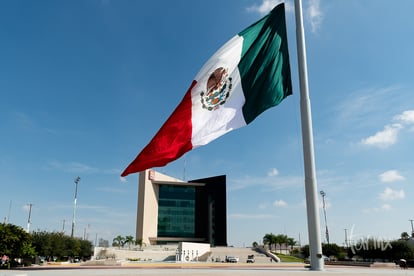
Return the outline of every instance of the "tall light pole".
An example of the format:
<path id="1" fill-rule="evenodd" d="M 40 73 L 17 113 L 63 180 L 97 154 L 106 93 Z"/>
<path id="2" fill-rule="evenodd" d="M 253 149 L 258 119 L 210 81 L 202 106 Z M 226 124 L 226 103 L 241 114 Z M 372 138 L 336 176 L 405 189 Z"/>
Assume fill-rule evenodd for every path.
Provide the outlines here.
<path id="1" fill-rule="evenodd" d="M 75 187 L 74 202 L 73 217 L 72 222 L 71 235 L 72 239 L 74 235 L 75 219 L 76 210 L 77 198 L 77 190 L 78 184 L 80 180 L 80 176 L 76 177 L 74 181 L 75 183 Z"/>
<path id="2" fill-rule="evenodd" d="M 411 222 L 411 226 L 412 230 L 411 237 L 414 238 L 414 232 L 413 219 L 408 220 Z"/>
<path id="3" fill-rule="evenodd" d="M 27 225 L 27 232 L 30 233 L 31 216 L 31 212 L 33 204 L 31 203 L 28 204 L 29 208 L 28 222 Z"/>
<path id="4" fill-rule="evenodd" d="M 348 245 L 348 241 L 347 230 L 349 229 L 344 229 L 345 233 L 345 246 L 347 249 Z"/>
<path id="5" fill-rule="evenodd" d="M 326 194 L 325 192 L 321 190 L 320 193 L 322 197 L 323 203 L 324 218 L 325 222 L 326 234 L 326 238 L 328 245 L 329 243 L 329 234 L 327 222 L 326 209 L 325 202 L 325 198 Z"/>

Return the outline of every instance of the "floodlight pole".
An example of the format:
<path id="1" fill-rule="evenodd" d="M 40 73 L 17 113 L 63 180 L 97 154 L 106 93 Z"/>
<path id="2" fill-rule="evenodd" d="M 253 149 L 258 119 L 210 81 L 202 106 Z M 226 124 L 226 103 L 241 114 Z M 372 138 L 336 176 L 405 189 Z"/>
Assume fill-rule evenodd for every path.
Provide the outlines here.
<path id="1" fill-rule="evenodd" d="M 300 87 L 300 105 L 301 115 L 302 135 L 305 177 L 305 182 L 306 204 L 308 225 L 310 260 L 310 269 L 318 271 L 324 270 L 324 266 L 320 233 L 320 225 L 318 209 L 317 183 L 316 178 L 316 172 L 314 158 L 313 135 L 312 126 L 311 109 L 308 88 L 308 81 L 306 55 L 305 39 L 304 32 L 302 10 L 302 4 L 301 0 L 295 0 L 296 37 L 297 43 L 298 66 Z"/>
<path id="2" fill-rule="evenodd" d="M 345 247 L 348 248 L 348 241 L 347 230 L 349 229 L 344 229 L 345 233 Z"/>
<path id="3" fill-rule="evenodd" d="M 30 233 L 31 216 L 31 212 L 33 204 L 31 203 L 28 204 L 29 208 L 29 212 L 27 226 L 27 232 Z"/>
<path id="4" fill-rule="evenodd" d="M 71 236 L 73 239 L 74 235 L 75 219 L 76 210 L 77 198 L 77 192 L 78 184 L 80 180 L 80 176 L 76 177 L 74 183 L 75 181 L 75 186 L 74 203 L 73 216 L 72 221 Z"/>
<path id="5" fill-rule="evenodd" d="M 320 193 L 322 197 L 323 203 L 323 208 L 325 224 L 325 230 L 326 228 L 325 232 L 326 236 L 327 244 L 330 244 L 329 239 L 329 234 L 327 220 L 326 210 L 325 199 L 326 193 L 322 190 L 321 189 Z"/>

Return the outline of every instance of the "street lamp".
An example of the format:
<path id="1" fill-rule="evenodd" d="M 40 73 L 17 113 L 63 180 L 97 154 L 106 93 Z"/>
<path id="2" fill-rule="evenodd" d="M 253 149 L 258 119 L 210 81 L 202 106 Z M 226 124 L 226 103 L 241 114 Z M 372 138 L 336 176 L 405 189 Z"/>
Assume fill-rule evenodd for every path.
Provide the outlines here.
<path id="1" fill-rule="evenodd" d="M 72 239 L 74 235 L 75 219 L 76 210 L 77 198 L 77 190 L 78 184 L 80 180 L 80 176 L 76 177 L 74 181 L 75 183 L 75 187 L 74 202 L 73 217 L 72 222 L 71 235 Z"/>
<path id="2" fill-rule="evenodd" d="M 31 212 L 33 204 L 31 203 L 28 204 L 29 208 L 29 212 L 27 226 L 27 232 L 30 233 L 31 216 Z"/>
<path id="3" fill-rule="evenodd" d="M 344 229 L 345 233 L 345 246 L 347 249 L 348 245 L 348 239 L 347 230 L 349 229 Z"/>
<path id="4" fill-rule="evenodd" d="M 329 243 L 329 233 L 328 229 L 327 220 L 325 204 L 325 198 L 326 194 L 325 192 L 321 190 L 320 193 L 322 197 L 323 201 L 323 206 L 324 216 L 326 232 L 326 238 L 328 245 Z"/>

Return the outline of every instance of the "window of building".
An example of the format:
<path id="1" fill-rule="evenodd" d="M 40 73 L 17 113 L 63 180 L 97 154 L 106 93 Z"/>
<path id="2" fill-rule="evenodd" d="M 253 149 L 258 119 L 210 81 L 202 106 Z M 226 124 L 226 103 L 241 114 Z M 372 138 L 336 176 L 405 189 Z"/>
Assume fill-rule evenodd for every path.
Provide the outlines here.
<path id="1" fill-rule="evenodd" d="M 159 185 L 158 218 L 158 237 L 182 237 L 191 238 L 195 236 L 195 187 L 188 187 L 168 185 Z"/>

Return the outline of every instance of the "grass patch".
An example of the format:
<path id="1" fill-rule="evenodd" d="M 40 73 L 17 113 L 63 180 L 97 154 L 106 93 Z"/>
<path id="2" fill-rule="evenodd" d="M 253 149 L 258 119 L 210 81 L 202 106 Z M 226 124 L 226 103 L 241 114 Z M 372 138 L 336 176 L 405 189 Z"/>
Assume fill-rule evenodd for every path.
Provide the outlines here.
<path id="1" fill-rule="evenodd" d="M 302 263 L 305 261 L 301 258 L 300 258 L 293 256 L 281 254 L 276 254 L 281 260 L 281 262 L 298 262 Z"/>

